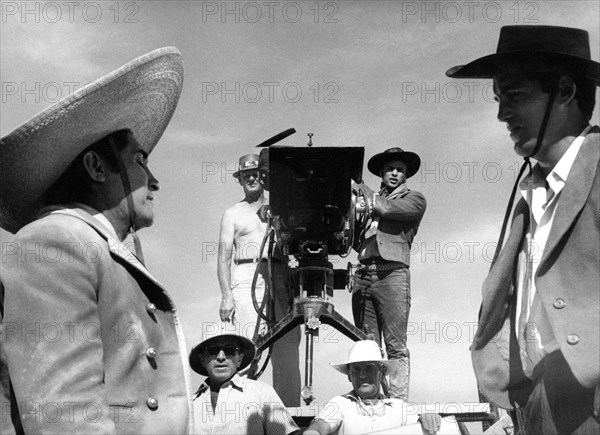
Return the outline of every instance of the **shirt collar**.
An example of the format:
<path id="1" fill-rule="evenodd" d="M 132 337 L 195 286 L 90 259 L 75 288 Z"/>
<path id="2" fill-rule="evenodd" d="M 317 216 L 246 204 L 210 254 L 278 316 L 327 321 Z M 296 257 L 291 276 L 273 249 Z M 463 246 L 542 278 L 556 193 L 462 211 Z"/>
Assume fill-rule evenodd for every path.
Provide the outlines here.
<path id="1" fill-rule="evenodd" d="M 538 163 L 533 167 L 531 175 L 522 180 L 519 187 L 523 196 L 526 197 L 527 190 L 547 185 L 557 195 L 562 189 L 581 146 L 587 134 L 591 128 L 589 124 L 576 139 L 572 143 L 552 170 L 544 180 L 543 173 Z"/>
<path id="2" fill-rule="evenodd" d="M 94 208 L 86 204 L 80 203 L 74 203 L 73 206 L 81 209 L 85 211 L 102 224 L 110 235 L 114 237 L 117 240 L 119 240 L 114 227 L 111 223 L 106 217 L 106 216 Z"/>
<path id="3" fill-rule="evenodd" d="M 400 185 L 395 189 L 389 193 L 386 193 L 387 189 L 384 187 L 381 188 L 379 194 L 384 197 L 388 198 L 396 196 L 403 192 L 403 191 L 408 190 L 407 184 L 405 183 L 404 183 Z"/>
<path id="4" fill-rule="evenodd" d="M 221 385 L 220 389 L 224 389 L 230 386 L 242 392 L 244 391 L 245 383 L 245 378 L 243 378 L 236 373 L 230 380 L 226 382 Z M 210 390 L 210 378 L 206 378 L 204 382 L 200 386 L 194 395 L 194 399 L 195 399 L 204 393 Z"/>
<path id="5" fill-rule="evenodd" d="M 348 393 L 342 396 L 352 401 L 357 403 L 362 400 L 355 394 L 354 390 L 353 390 Z M 383 403 L 391 407 L 392 403 L 392 402 L 390 398 L 386 398 L 381 394 L 379 394 L 378 399 L 383 401 Z"/>

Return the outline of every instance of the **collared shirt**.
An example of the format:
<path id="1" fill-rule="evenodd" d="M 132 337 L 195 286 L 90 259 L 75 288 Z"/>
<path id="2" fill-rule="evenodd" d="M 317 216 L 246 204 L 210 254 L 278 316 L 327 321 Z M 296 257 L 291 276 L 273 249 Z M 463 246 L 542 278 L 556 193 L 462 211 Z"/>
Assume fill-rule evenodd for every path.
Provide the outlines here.
<path id="1" fill-rule="evenodd" d="M 202 434 L 253 434 L 286 435 L 299 429 L 276 393 L 272 387 L 259 381 L 243 378 L 236 374 L 231 380 L 223 384 L 220 388 L 216 405 L 213 410 L 210 387 L 205 381 L 200 387 L 194 400 L 195 433 Z"/>
<path id="2" fill-rule="evenodd" d="M 533 169 L 532 174 L 523 180 L 520 184 L 521 193 L 529 205 L 531 213 L 530 226 L 526 236 L 526 241 L 520 253 L 517 274 L 517 313 L 520 313 L 516 329 L 520 344 L 521 358 L 525 374 L 531 377 L 534 366 L 547 354 L 560 348 L 553 332 L 541 299 L 537 291 L 534 278 L 545 248 L 556 212 L 561 193 L 584 139 L 591 128 L 589 124 L 584 130 L 573 142 L 547 177 L 543 178 L 543 173 L 537 164 Z"/>
<path id="3" fill-rule="evenodd" d="M 105 215 L 100 212 L 94 208 L 86 204 L 80 203 L 74 203 L 73 205 L 84 210 L 97 220 L 101 222 L 102 224 L 107 230 L 111 236 L 114 236 L 115 240 L 119 240 L 115 228 Z"/>
<path id="4" fill-rule="evenodd" d="M 372 404 L 357 397 L 355 393 L 351 392 L 345 395 L 334 397 L 322 407 L 315 418 L 323 420 L 331 426 L 333 434 L 343 435 L 372 433 L 389 430 L 403 426 L 418 423 L 419 415 L 409 408 L 408 404 L 400 399 L 394 398 L 381 398 Z"/>

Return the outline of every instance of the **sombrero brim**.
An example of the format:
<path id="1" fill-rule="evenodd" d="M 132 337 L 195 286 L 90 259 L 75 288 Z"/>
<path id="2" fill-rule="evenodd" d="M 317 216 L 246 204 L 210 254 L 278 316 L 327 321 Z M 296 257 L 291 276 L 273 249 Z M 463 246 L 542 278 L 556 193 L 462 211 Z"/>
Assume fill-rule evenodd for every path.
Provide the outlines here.
<path id="1" fill-rule="evenodd" d="M 377 176 L 381 176 L 380 171 L 384 163 L 394 160 L 402 160 L 407 166 L 406 178 L 410 178 L 419 170 L 421 161 L 419 156 L 415 153 L 407 151 L 402 152 L 386 152 L 377 154 L 370 159 L 367 166 L 370 172 Z"/>
<path id="2" fill-rule="evenodd" d="M 252 341 L 242 336 L 234 334 L 222 334 L 210 338 L 202 342 L 193 348 L 189 356 L 189 363 L 191 368 L 197 373 L 204 376 L 209 376 L 201 361 L 200 357 L 204 348 L 209 346 L 214 342 L 223 337 L 230 337 L 236 339 L 239 343 L 244 356 L 238 370 L 240 371 L 247 367 L 252 361 L 255 355 L 256 350 Z"/>
<path id="3" fill-rule="evenodd" d="M 355 361 L 357 362 L 361 362 L 367 363 L 371 362 L 383 364 L 388 370 L 388 375 L 390 370 L 395 370 L 395 363 L 391 361 L 387 360 L 369 360 L 367 361 Z M 348 375 L 349 373 L 349 368 L 351 363 L 343 363 L 337 364 L 329 363 L 333 368 L 343 374 Z"/>
<path id="4" fill-rule="evenodd" d="M 156 145 L 170 121 L 179 100 L 183 83 L 183 61 L 180 52 L 175 47 L 166 47 L 151 52 L 138 58 L 79 90 L 46 109 L 7 135 L 0 140 L 0 227 L 14 233 L 35 218 L 40 206 L 40 199 L 46 190 L 60 177 L 77 155 L 90 145 L 110 133 L 122 129 L 130 129 L 148 155 Z"/>
<path id="5" fill-rule="evenodd" d="M 504 73 L 521 74 L 543 72 L 571 71 L 581 77 L 594 80 L 597 86 L 600 86 L 600 63 L 585 58 L 556 53 L 536 51 L 512 51 L 514 52 L 497 53 L 479 58 L 467 64 L 453 67 L 446 71 L 447 76 L 453 78 L 476 78 L 489 79 L 498 74 Z"/>

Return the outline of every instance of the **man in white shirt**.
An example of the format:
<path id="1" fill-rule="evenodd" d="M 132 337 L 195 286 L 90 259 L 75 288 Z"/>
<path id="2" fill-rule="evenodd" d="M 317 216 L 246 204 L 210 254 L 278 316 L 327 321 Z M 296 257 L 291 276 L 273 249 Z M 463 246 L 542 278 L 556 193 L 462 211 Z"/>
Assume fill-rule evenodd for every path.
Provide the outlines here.
<path id="1" fill-rule="evenodd" d="M 333 398 L 323 406 L 321 410 L 304 433 L 306 435 L 318 435 L 335 434 L 339 435 L 384 433 L 408 433 L 403 428 L 413 431 L 418 428 L 418 420 L 426 433 L 436 433 L 440 428 L 441 418 L 436 414 L 424 414 L 420 417 L 407 408 L 407 403 L 401 399 L 393 397 L 389 398 L 383 396 L 380 391 L 381 382 L 387 371 L 397 369 L 397 365 L 393 362 L 383 358 L 380 348 L 374 340 L 363 340 L 353 344 L 349 352 L 347 361 L 340 364 L 331 364 L 335 369 L 348 376 L 353 388 L 349 393 Z"/>
<path id="2" fill-rule="evenodd" d="M 520 185 L 522 197 L 515 209 L 510 235 L 484 283 L 479 325 L 472 347 L 473 362 L 480 388 L 489 399 L 502 407 L 515 409 L 518 425 L 523 433 L 592 433 L 599 434 L 600 333 L 599 308 L 600 294 L 600 175 L 599 166 L 600 129 L 589 124 L 594 109 L 596 88 L 600 83 L 600 64 L 591 60 L 588 32 L 584 30 L 551 26 L 508 26 L 502 28 L 497 53 L 448 70 L 447 76 L 458 78 L 493 78 L 496 99 L 499 103 L 498 120 L 507 124 L 516 154 L 538 162 Z"/>
<path id="3" fill-rule="evenodd" d="M 191 368 L 198 373 L 208 377 L 197 390 L 194 402 L 195 432 L 203 434 L 252 434 L 285 435 L 299 431 L 298 427 L 294 422 L 278 395 L 272 387 L 262 382 L 238 376 L 238 371 L 242 370 L 250 364 L 255 354 L 255 348 L 250 340 L 240 335 L 232 334 L 219 334 L 203 341 L 191 351 L 189 359 Z"/>

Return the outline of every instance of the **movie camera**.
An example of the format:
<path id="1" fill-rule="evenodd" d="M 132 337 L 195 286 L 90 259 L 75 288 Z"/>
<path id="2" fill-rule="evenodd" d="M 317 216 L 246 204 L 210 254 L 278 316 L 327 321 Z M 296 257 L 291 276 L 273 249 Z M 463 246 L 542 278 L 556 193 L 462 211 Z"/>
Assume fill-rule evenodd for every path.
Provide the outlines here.
<path id="1" fill-rule="evenodd" d="M 278 250 L 283 258 L 285 288 L 276 288 L 271 278 L 267 281 L 265 297 L 268 301 L 266 312 L 253 300 L 258 313 L 269 325 L 269 331 L 264 335 L 256 337 L 257 355 L 251 367 L 249 376 L 255 379 L 262 374 L 264 367 L 258 373 L 258 364 L 262 352 L 292 329 L 304 324 L 306 339 L 305 384 L 300 394 L 307 405 L 313 400 L 312 379 L 313 341 L 322 323 L 330 325 L 354 341 L 367 338 L 366 334 L 335 311 L 333 303 L 333 290 L 347 288 L 351 270 L 351 265 L 346 269 L 334 269 L 329 259 L 330 254 L 345 257 L 350 253 L 356 233 L 364 222 L 365 211 L 360 198 L 352 189 L 353 182 L 361 183 L 364 152 L 363 147 L 312 147 L 312 133 L 307 147 L 271 146 L 261 151 L 259 167 L 261 184 L 269 191 L 269 206 L 262 211 L 268 225 L 260 253 L 268 245 L 268 267 L 271 277 L 273 252 Z M 292 302 L 286 315 L 281 319 L 274 319 L 272 305 L 273 297 L 280 292 L 286 292 Z M 294 133 L 295 129 L 289 129 L 258 146 L 268 146 Z M 294 260 L 294 267 L 290 266 L 290 255 Z"/>

